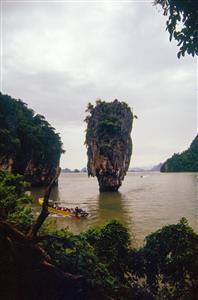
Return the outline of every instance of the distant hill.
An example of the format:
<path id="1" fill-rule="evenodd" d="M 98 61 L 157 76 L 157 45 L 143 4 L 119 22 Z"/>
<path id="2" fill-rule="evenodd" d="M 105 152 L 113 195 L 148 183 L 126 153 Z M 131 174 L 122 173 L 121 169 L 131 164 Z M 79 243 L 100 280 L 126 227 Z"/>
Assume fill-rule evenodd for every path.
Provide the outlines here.
<path id="1" fill-rule="evenodd" d="M 84 169 L 84 167 L 82 170 L 76 169 L 72 170 L 68 168 L 65 168 L 61 170 L 63 173 L 76 173 L 85 172 Z"/>
<path id="2" fill-rule="evenodd" d="M 64 173 L 72 173 L 72 170 L 68 168 L 67 168 L 60 170 Z"/>
<path id="3" fill-rule="evenodd" d="M 198 135 L 197 135 L 191 144 L 189 148 L 180 154 L 179 153 L 175 154 L 170 158 L 164 162 L 162 166 L 160 171 L 163 172 L 198 172 Z"/>
<path id="4" fill-rule="evenodd" d="M 159 164 L 152 166 L 136 167 L 129 168 L 128 172 L 147 172 L 160 171 L 160 169 L 162 165 L 162 163 L 159 163 Z M 81 169 L 73 169 L 65 168 L 61 170 L 64 173 L 87 173 L 87 169 L 88 168 L 84 167 Z"/>
<path id="5" fill-rule="evenodd" d="M 148 169 L 145 170 L 143 167 L 131 167 L 133 168 L 129 168 L 128 172 L 141 172 L 148 171 Z"/>
<path id="6" fill-rule="evenodd" d="M 152 166 L 137 167 L 133 167 L 129 169 L 129 172 L 147 172 L 160 171 L 160 169 L 162 165 L 162 163 L 159 163 L 159 164 Z"/>

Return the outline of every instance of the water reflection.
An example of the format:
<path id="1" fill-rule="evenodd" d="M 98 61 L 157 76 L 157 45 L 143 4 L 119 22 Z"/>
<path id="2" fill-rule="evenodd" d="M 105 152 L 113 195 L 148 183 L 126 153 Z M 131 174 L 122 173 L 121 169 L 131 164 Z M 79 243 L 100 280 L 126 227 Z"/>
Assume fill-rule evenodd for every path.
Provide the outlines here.
<path id="1" fill-rule="evenodd" d="M 92 215 L 90 218 L 90 225 L 101 224 L 109 222 L 111 220 L 117 220 L 128 227 L 133 241 L 133 244 L 136 244 L 136 241 L 134 232 L 133 213 L 131 209 L 130 212 L 127 208 L 126 203 L 128 200 L 125 194 L 124 194 L 120 192 L 103 192 L 98 195 L 96 199 L 97 207 L 94 211 L 90 209 Z"/>
<path id="2" fill-rule="evenodd" d="M 124 221 L 124 216 L 126 213 L 123 208 L 124 195 L 122 193 L 118 192 L 103 192 L 105 193 L 100 193 L 97 200 L 98 202 L 98 210 L 99 218 L 102 222 L 106 222 L 112 219 L 116 219 L 122 221 Z"/>

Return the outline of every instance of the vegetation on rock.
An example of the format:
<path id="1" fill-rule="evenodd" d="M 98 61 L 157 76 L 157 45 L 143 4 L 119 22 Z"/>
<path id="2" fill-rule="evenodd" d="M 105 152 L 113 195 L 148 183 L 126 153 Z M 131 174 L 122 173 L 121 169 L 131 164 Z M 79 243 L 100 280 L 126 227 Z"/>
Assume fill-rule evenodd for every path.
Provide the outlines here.
<path id="1" fill-rule="evenodd" d="M 180 154 L 174 154 L 173 156 L 163 163 L 163 164 L 160 171 L 163 172 L 197 172 L 198 170 L 198 134 L 193 141 L 188 149 Z"/>
<path id="2" fill-rule="evenodd" d="M 112 102 L 107 102 L 99 100 L 96 103 L 95 108 L 90 102 L 88 105 L 87 111 L 91 114 L 86 117 L 87 129 L 85 143 L 87 147 L 88 165 L 87 163 L 88 172 L 88 176 L 96 176 L 99 183 L 100 191 L 117 191 L 119 187 L 120 187 L 128 169 L 132 152 L 132 143 L 130 134 L 132 129 L 133 115 L 130 108 L 126 103 L 115 100 Z"/>
<path id="3" fill-rule="evenodd" d="M 26 180 L 32 184 L 30 185 L 47 185 L 55 169 L 59 163 L 60 156 L 63 151 L 61 141 L 59 136 L 46 120 L 43 116 L 34 113 L 34 111 L 28 108 L 26 104 L 20 100 L 16 100 L 6 95 L 0 94 L 0 169 L 11 171 L 16 174 L 17 173 L 24 175 Z"/>
<path id="4" fill-rule="evenodd" d="M 166 23 L 167 27 L 166 28 L 170 35 L 170 42 L 173 36 L 176 41 L 177 41 L 180 48 L 178 54 L 177 53 L 178 58 L 185 55 L 186 53 L 193 56 L 198 54 L 198 5 L 197 1 L 191 0 L 155 0 L 153 5 L 159 5 L 162 7 L 164 16 L 168 15 L 168 19 Z"/>

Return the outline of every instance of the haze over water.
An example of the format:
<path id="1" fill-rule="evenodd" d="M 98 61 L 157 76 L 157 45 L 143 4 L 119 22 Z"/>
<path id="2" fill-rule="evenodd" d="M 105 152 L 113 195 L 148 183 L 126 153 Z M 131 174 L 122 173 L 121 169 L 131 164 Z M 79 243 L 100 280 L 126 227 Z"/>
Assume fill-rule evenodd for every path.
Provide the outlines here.
<path id="1" fill-rule="evenodd" d="M 143 173 L 128 173 L 118 193 L 99 193 L 97 179 L 95 178 L 88 178 L 87 174 L 77 173 L 67 174 L 61 173 L 59 180 L 59 186 L 54 188 L 52 191 L 50 199 L 58 202 L 60 206 L 73 207 L 78 206 L 88 211 L 89 215 L 87 219 L 77 220 L 53 215 L 49 218 L 56 219 L 58 228 L 68 227 L 72 232 L 77 233 L 88 228 L 92 225 L 100 224 L 108 221 L 112 219 L 116 219 L 124 223 L 128 226 L 134 245 L 138 246 L 142 244 L 145 236 L 167 224 L 177 223 L 179 219 L 183 216 L 187 218 L 191 226 L 198 232 L 198 173 L 170 173 L 147 172 Z M 43 195 L 44 189 L 34 188 L 32 192 L 35 199 L 36 207 L 38 210 L 37 199 Z"/>

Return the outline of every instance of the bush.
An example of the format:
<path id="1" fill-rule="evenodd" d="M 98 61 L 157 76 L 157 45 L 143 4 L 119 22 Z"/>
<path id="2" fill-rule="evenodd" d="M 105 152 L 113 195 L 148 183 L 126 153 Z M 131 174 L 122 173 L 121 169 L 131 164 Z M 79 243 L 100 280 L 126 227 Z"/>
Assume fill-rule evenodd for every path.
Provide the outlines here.
<path id="1" fill-rule="evenodd" d="M 156 293 L 165 290 L 169 295 L 169 299 L 196 299 L 196 295 L 198 295 L 198 236 L 192 229 L 185 218 L 182 218 L 178 224 L 166 226 L 154 233 L 150 235 L 146 238 L 146 244 L 143 249 L 142 253 L 144 260 L 145 275 L 147 276 L 148 284 Z"/>
<path id="2" fill-rule="evenodd" d="M 8 172 L 0 171 L 0 219 L 5 220 L 11 221 L 17 224 L 20 228 L 24 229 L 28 229 L 31 225 L 33 220 L 33 216 L 32 211 L 30 206 L 32 199 L 31 197 L 25 194 L 25 189 L 29 185 L 23 181 L 23 176 L 19 175 L 14 175 Z"/>

